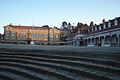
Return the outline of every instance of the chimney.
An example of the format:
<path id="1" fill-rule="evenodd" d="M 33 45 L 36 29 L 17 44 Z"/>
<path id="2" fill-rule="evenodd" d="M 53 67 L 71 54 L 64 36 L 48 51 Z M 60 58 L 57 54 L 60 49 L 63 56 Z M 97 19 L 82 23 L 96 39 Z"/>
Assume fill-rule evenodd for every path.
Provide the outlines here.
<path id="1" fill-rule="evenodd" d="M 102 22 L 105 23 L 106 21 L 107 20 L 103 19 Z"/>

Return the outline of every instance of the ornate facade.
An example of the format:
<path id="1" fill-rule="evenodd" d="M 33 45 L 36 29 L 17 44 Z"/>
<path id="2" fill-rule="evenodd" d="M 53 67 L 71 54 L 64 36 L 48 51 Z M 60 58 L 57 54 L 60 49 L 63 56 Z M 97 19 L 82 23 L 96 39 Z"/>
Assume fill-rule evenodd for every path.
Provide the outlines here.
<path id="1" fill-rule="evenodd" d="M 83 45 L 84 43 L 84 46 L 114 46 L 118 47 L 119 46 L 120 48 L 120 17 L 118 17 L 112 20 L 107 21 L 107 23 L 104 19 L 103 21 L 104 22 L 98 25 L 90 26 L 86 29 L 87 28 L 84 28 L 84 32 L 83 31 L 82 29 L 82 31 L 83 33 L 80 33 L 79 33 L 73 37 L 73 38 L 69 40 L 69 44 L 72 45 L 77 46 L 75 45 L 80 46 L 81 46 L 81 44 Z M 82 36 L 79 36 L 81 37 L 78 36 L 81 35 L 82 34 Z M 79 37 L 75 38 L 77 36 Z M 80 30 L 79 32 L 81 32 Z"/>
<path id="2" fill-rule="evenodd" d="M 23 41 L 27 40 L 40 41 L 60 41 L 60 29 L 59 29 L 55 27 L 51 28 L 49 26 L 45 27 L 47 26 L 42 27 L 34 26 L 22 26 L 20 25 L 18 26 L 10 24 L 11 25 L 4 26 L 4 39 L 7 40 L 16 40 L 16 41 L 20 40 L 18 41 L 22 40 L 20 41 L 25 40 Z"/>
<path id="3" fill-rule="evenodd" d="M 102 46 L 120 46 L 120 17 L 119 17 L 117 18 L 116 18 L 112 20 L 106 21 L 108 22 L 103 21 L 103 23 L 98 25 L 94 25 L 94 26 L 88 28 L 88 35 L 83 37 L 85 44 L 85 45 L 90 46 L 99 46 L 97 45 Z"/>

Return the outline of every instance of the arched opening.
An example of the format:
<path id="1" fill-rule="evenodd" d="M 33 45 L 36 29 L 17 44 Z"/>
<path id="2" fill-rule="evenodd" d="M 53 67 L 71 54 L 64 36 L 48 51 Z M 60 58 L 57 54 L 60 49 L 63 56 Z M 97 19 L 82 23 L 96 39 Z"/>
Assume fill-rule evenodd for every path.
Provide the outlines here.
<path id="1" fill-rule="evenodd" d="M 98 46 L 99 42 L 99 37 L 96 37 L 95 41 L 95 45 Z"/>
<path id="2" fill-rule="evenodd" d="M 95 45 L 95 38 L 92 38 L 92 45 Z"/>
<path id="3" fill-rule="evenodd" d="M 88 41 L 88 45 L 90 45 L 91 39 L 89 37 Z"/>
<path id="4" fill-rule="evenodd" d="M 116 34 L 112 35 L 111 43 L 112 41 L 111 45 L 113 46 L 117 46 L 118 42 L 118 38 Z"/>
<path id="5" fill-rule="evenodd" d="M 111 36 L 109 35 L 105 37 L 105 46 L 111 46 Z"/>
<path id="6" fill-rule="evenodd" d="M 87 44 L 87 39 L 85 39 L 85 41 L 84 45 L 87 46 L 88 42 Z"/>

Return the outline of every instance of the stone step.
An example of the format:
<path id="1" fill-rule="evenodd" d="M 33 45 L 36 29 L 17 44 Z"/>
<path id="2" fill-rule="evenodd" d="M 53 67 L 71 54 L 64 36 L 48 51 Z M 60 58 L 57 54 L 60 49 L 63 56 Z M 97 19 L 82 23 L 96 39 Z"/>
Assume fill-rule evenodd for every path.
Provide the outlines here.
<path id="1" fill-rule="evenodd" d="M 9 62 L 1 62 L 0 60 L 0 65 L 13 66 L 26 69 L 29 69 L 33 71 L 37 71 L 38 73 L 42 72 L 42 74 L 44 74 L 49 77 L 51 77 L 48 75 L 54 76 L 61 80 L 62 79 L 69 80 L 73 80 L 71 79 L 76 80 L 80 80 L 81 78 L 85 80 L 87 80 L 89 79 L 87 78 L 85 78 L 77 74 L 71 73 L 64 70 L 52 67 L 39 65 L 35 65 L 34 63 L 32 64 L 27 64 L 27 65 L 22 63 L 21 65 L 21 63 Z M 65 75 L 63 76 L 58 75 L 57 77 L 57 74 Z M 49 75 L 48 72 L 47 73 L 44 71 L 49 71 Z M 89 80 L 92 80 L 94 79 L 90 79 L 90 77 Z M 58 79 L 53 78 L 56 80 Z M 50 80 L 51 79 L 47 78 L 48 79 Z M 50 73 L 51 72 L 53 73 Z M 65 76 L 67 77 L 64 77 Z"/>
<path id="2" fill-rule="evenodd" d="M 18 71 L 21 72 L 22 71 L 26 73 L 28 73 L 31 74 L 32 76 L 40 78 L 38 80 L 40 79 L 41 80 L 42 79 L 42 80 L 54 80 L 55 79 L 55 80 L 61 80 L 61 78 L 65 79 L 65 80 L 73 80 L 64 76 L 61 76 L 60 74 L 57 74 L 53 72 L 49 72 L 45 70 L 42 70 L 42 69 L 37 69 L 38 68 L 30 67 L 30 66 L 18 65 L 18 64 L 9 64 L 9 63 L 8 64 L 3 63 L 3 64 L 0 64 L 0 68 L 8 68 L 8 69 L 14 69 Z M 58 79 L 56 78 L 57 76 L 59 76 L 59 78 Z M 53 75 L 53 76 L 50 76 L 50 75 Z M 56 77 L 53 77 L 53 76 L 56 76 Z M 43 73 L 41 74 L 41 73 Z M 40 73 L 40 74 L 39 74 Z M 49 74 L 48 74 L 49 73 Z M 44 74 L 44 75 L 43 74 Z M 60 77 L 61 76 L 61 77 Z M 60 78 L 60 79 L 59 78 Z"/>
<path id="3" fill-rule="evenodd" d="M 99 64 L 94 64 L 89 62 L 75 61 L 64 60 L 62 59 L 63 60 L 59 59 L 53 59 L 38 57 L 33 57 L 23 56 L 25 57 L 21 56 L 12 56 L 8 55 L 10 56 L 4 55 L 6 56 L 1 55 L 0 57 L 14 58 L 20 58 L 29 60 L 40 61 L 48 62 L 55 63 L 64 64 L 77 66 L 82 67 L 93 69 L 99 70 L 102 71 L 116 74 L 120 74 L 120 68 L 113 67 Z"/>
<path id="4" fill-rule="evenodd" d="M 5 72 L 10 72 L 15 74 L 18 75 L 26 77 L 30 78 L 28 79 L 30 80 L 34 80 L 32 79 L 37 80 L 44 80 L 40 78 L 34 76 L 29 73 L 27 73 L 23 70 L 24 71 L 17 70 L 13 68 L 10 68 L 6 66 L 5 68 L 5 66 L 3 67 L 0 66 L 0 71 Z M 13 79 L 15 80 L 19 79 L 17 78 L 18 79 Z M 6 75 L 7 77 L 7 74 Z M 9 74 L 8 73 L 8 75 L 9 75 Z M 11 77 L 12 77 L 12 76 L 11 75 Z"/>
<path id="5" fill-rule="evenodd" d="M 120 53 L 118 52 L 110 52 L 112 53 L 108 52 L 95 52 L 97 51 L 91 52 L 87 52 L 87 53 L 83 51 L 84 52 L 74 52 L 76 51 L 72 52 L 58 52 L 60 51 L 56 52 L 58 51 L 50 52 L 49 51 L 45 53 L 42 54 L 52 55 L 56 55 L 69 56 L 79 56 L 83 57 L 94 58 L 107 60 L 111 60 L 120 61 L 120 57 L 119 59 L 120 55 Z M 34 54 L 39 54 L 43 52 L 41 52 L 34 52 Z M 27 52 L 24 54 L 29 53 L 33 53 L 31 52 Z"/>
<path id="6" fill-rule="evenodd" d="M 13 79 L 3 74 L 2 73 L 0 70 L 0 80 L 13 80 Z"/>
<path id="7" fill-rule="evenodd" d="M 96 70 L 95 70 L 91 72 L 91 70 L 85 68 L 80 68 L 79 66 L 77 70 L 76 67 L 71 67 L 72 66 L 66 65 L 64 64 L 64 65 L 63 64 L 60 64 L 60 65 L 56 63 L 51 63 L 49 64 L 49 63 L 47 63 L 45 64 L 45 62 L 42 63 L 43 65 L 45 64 L 46 66 L 49 66 L 51 64 L 52 67 L 56 66 L 56 68 L 60 68 L 64 70 L 66 70 L 72 72 L 72 73 L 80 74 L 81 75 L 86 77 L 91 77 L 91 78 L 100 79 L 101 80 L 102 79 L 102 80 L 112 80 L 109 77 L 105 76 L 106 75 L 96 72 Z M 20 62 L 23 63 L 24 62 L 25 64 L 32 64 L 33 63 L 33 64 L 38 64 L 39 65 L 40 64 L 41 65 L 41 62 L 38 61 L 38 62 L 37 61 L 34 61 L 32 60 L 31 61 L 30 60 L 28 61 L 28 60 L 24 60 L 24 59 L 2 59 L 2 61 L 8 61 L 9 63 L 11 60 L 12 62 Z M 55 65 L 53 66 L 53 65 Z M 44 63 L 44 64 L 43 64 Z M 59 65 L 59 66 L 58 65 Z"/>
<path id="8" fill-rule="evenodd" d="M 4 71 L 0 71 L 0 75 L 1 74 L 5 76 L 8 77 L 12 80 L 30 80 L 30 78 L 25 76 L 19 75 L 12 72 L 8 72 L 3 70 Z M 10 79 L 6 79 L 4 80 L 8 80 Z"/>
<path id="9" fill-rule="evenodd" d="M 3 52 L 10 53 L 26 53 L 24 54 L 29 53 L 39 54 L 42 53 L 52 55 L 57 55 L 70 56 L 78 56 L 85 57 L 94 58 L 103 59 L 107 60 L 107 59 L 111 60 L 120 61 L 120 57 L 119 59 L 120 55 L 119 52 L 99 52 L 101 51 L 97 52 L 93 51 L 95 52 L 86 52 L 88 53 L 82 52 L 77 52 L 73 51 L 75 52 L 72 52 L 68 51 L 70 52 L 63 51 L 59 51 L 55 50 L 57 51 L 52 51 L 38 50 L 32 50 L 28 49 L 30 50 L 27 50 L 23 49 L 25 50 L 17 49 L 1 49 L 4 51 L 0 52 L 1 54 L 2 52 L 5 53 Z"/>
<path id="10" fill-rule="evenodd" d="M 18 55 L 23 56 L 21 55 L 26 56 L 39 57 L 41 57 L 53 59 L 62 59 L 66 60 L 79 61 L 91 62 L 97 64 L 101 64 L 115 67 L 119 67 L 120 69 L 120 62 L 119 61 L 107 60 L 94 58 L 80 57 L 82 56 L 77 57 L 79 56 L 67 56 L 57 55 L 53 55 L 39 54 L 29 54 L 31 53 L 27 54 L 24 54 L 20 53 L 22 54 L 10 53 L 3 53 L 5 54 L 0 54 L 1 55 L 15 55 L 13 56 Z"/>

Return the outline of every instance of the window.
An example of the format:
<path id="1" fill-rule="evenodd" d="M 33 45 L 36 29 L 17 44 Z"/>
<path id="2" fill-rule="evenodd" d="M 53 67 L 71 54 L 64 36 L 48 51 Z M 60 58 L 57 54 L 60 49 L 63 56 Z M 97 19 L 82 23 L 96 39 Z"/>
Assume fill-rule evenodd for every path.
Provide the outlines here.
<path id="1" fill-rule="evenodd" d="M 117 26 L 118 22 L 116 18 L 114 21 L 114 25 Z"/>
<path id="2" fill-rule="evenodd" d="M 10 30 L 10 27 L 8 27 L 8 30 Z"/>
<path id="3" fill-rule="evenodd" d="M 56 34 L 56 38 L 58 38 L 58 36 L 60 35 Z"/>
<path id="4" fill-rule="evenodd" d="M 44 39 L 44 35 L 43 33 L 43 37 Z"/>
<path id="5" fill-rule="evenodd" d="M 11 28 L 14 30 L 14 27 Z"/>
<path id="6" fill-rule="evenodd" d="M 78 33 L 80 33 L 80 30 L 78 30 Z"/>
<path id="7" fill-rule="evenodd" d="M 46 33 L 46 37 L 47 39 L 47 35 Z"/>
<path id="8" fill-rule="evenodd" d="M 39 36 L 39 34 L 37 34 L 37 39 Z"/>
<path id="9" fill-rule="evenodd" d="M 22 36 L 23 38 L 23 34 L 22 32 Z"/>
<path id="10" fill-rule="evenodd" d="M 52 32 L 54 32 L 54 29 L 52 29 Z"/>
<path id="11" fill-rule="evenodd" d="M 104 22 L 103 26 L 104 30 L 106 28 L 106 24 Z"/>
<path id="12" fill-rule="evenodd" d="M 95 31 L 97 31 L 97 26 L 95 26 Z"/>
<path id="13" fill-rule="evenodd" d="M 51 34 L 51 38 L 53 38 L 53 34 Z"/>
<path id="14" fill-rule="evenodd" d="M 111 27 L 111 24 L 109 20 L 108 25 L 108 27 Z"/>
<path id="15" fill-rule="evenodd" d="M 40 34 L 40 40 L 41 38 L 41 32 Z"/>
<path id="16" fill-rule="evenodd" d="M 92 33 L 94 30 L 92 26 L 92 28 Z"/>
<path id="17" fill-rule="evenodd" d="M 101 25 L 99 25 L 99 30 L 101 30 Z"/>
<path id="18" fill-rule="evenodd" d="M 12 33 L 11 36 L 14 37 L 15 37 L 15 33 Z"/>
<path id="19" fill-rule="evenodd" d="M 27 37 L 25 33 L 24 35 L 25 39 Z"/>
<path id="20" fill-rule="evenodd" d="M 88 32 L 89 34 L 90 30 L 88 27 Z"/>
<path id="21" fill-rule="evenodd" d="M 6 33 L 6 37 L 9 37 L 9 33 Z"/>
<path id="22" fill-rule="evenodd" d="M 34 39 L 36 36 L 36 34 L 34 34 Z"/>
<path id="23" fill-rule="evenodd" d="M 112 43 L 116 43 L 116 38 L 114 37 L 112 37 Z"/>
<path id="24" fill-rule="evenodd" d="M 19 32 L 19 36 L 20 38 L 20 34 Z"/>

